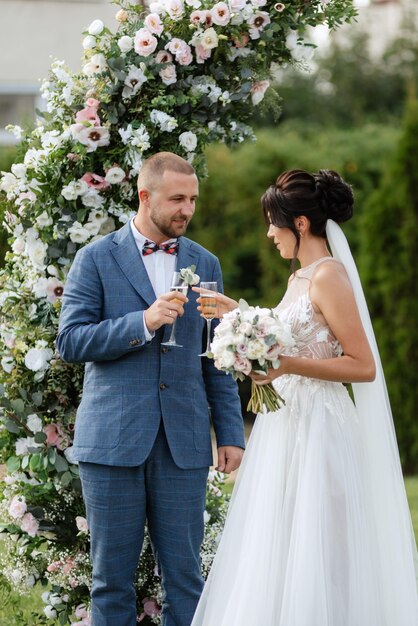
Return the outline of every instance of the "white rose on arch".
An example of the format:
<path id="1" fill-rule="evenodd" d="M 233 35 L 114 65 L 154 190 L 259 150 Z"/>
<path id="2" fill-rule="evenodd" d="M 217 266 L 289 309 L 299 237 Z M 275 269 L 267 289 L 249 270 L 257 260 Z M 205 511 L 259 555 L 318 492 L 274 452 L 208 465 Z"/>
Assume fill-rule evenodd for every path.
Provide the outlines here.
<path id="1" fill-rule="evenodd" d="M 97 36 L 97 35 L 101 34 L 104 28 L 104 24 L 102 20 L 98 19 L 95 19 L 90 25 L 88 29 L 88 33 L 93 36 Z"/>
<path id="2" fill-rule="evenodd" d="M 30 348 L 26 354 L 24 360 L 26 367 L 30 370 L 35 372 L 46 371 L 49 366 L 49 362 L 53 355 L 53 350 L 50 348 L 43 347 L 41 348 Z"/>
<path id="3" fill-rule="evenodd" d="M 189 131 L 185 132 L 183 132 L 179 137 L 179 142 L 182 147 L 188 152 L 192 152 L 196 149 L 197 145 L 197 137 L 193 132 Z"/>

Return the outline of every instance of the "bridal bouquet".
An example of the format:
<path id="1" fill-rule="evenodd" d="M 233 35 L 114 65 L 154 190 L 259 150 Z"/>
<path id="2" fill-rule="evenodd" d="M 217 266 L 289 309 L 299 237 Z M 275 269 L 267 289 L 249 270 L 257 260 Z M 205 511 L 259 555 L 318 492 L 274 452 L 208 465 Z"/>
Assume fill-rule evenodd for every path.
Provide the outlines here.
<path id="1" fill-rule="evenodd" d="M 283 323 L 272 309 L 249 306 L 242 298 L 239 303 L 239 307 L 224 315 L 222 320 L 215 330 L 214 339 L 211 345 L 211 353 L 214 359 L 214 363 L 217 368 L 230 374 L 236 379 L 242 380 L 253 371 L 260 374 L 266 374 L 271 367 L 275 369 L 280 367 L 280 355 L 285 350 L 292 347 L 295 343 L 289 327 Z M 277 393 L 271 383 L 261 386 L 253 382 L 251 398 L 247 408 L 255 413 L 267 411 L 272 412 L 276 411 L 283 405 L 284 401 Z"/>

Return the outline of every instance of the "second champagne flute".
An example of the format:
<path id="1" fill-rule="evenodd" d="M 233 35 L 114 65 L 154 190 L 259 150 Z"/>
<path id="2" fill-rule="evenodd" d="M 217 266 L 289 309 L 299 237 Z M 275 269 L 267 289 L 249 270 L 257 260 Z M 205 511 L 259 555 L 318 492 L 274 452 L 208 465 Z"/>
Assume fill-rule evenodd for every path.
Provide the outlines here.
<path id="1" fill-rule="evenodd" d="M 188 286 L 182 279 L 179 272 L 175 271 L 173 274 L 170 291 L 174 291 L 179 292 L 186 296 L 187 296 Z M 169 338 L 167 342 L 162 342 L 161 345 L 169 346 L 184 347 L 177 343 L 175 337 L 175 329 L 177 318 L 172 325 L 171 333 Z M 175 303 L 176 299 L 173 300 Z"/>
<path id="2" fill-rule="evenodd" d="M 203 290 L 200 296 L 203 317 L 206 319 L 207 327 L 207 340 L 206 351 L 198 356 L 209 356 L 210 352 L 211 328 L 211 323 L 216 314 L 217 304 L 214 292 L 217 293 L 217 282 L 214 281 L 210 282 L 201 282 L 199 287 Z"/>

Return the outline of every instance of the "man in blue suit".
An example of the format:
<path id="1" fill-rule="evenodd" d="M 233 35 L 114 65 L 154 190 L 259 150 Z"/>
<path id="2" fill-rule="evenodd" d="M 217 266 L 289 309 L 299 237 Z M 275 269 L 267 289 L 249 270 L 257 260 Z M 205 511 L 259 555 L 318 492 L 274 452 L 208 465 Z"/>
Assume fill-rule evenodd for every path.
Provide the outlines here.
<path id="1" fill-rule="evenodd" d="M 82 399 L 77 414 L 73 457 L 78 460 L 91 537 L 91 551 L 93 564 L 92 609 L 92 626 L 135 626 L 137 617 L 134 579 L 143 541 L 144 526 L 147 522 L 164 589 L 163 626 L 189 626 L 203 586 L 199 553 L 204 531 L 205 494 L 208 466 L 212 463 L 210 417 L 214 426 L 218 448 L 218 469 L 227 473 L 239 467 L 244 447 L 243 425 L 237 389 L 232 378 L 215 369 L 210 359 L 198 357 L 204 343 L 204 322 L 196 308 L 196 295 L 189 290 L 189 298 L 169 290 L 173 271 L 193 265 L 203 281 L 216 281 L 222 289 L 221 269 L 217 258 L 202 247 L 183 236 L 193 215 L 198 194 L 198 181 L 193 168 L 182 158 L 171 153 L 158 153 L 144 162 L 138 178 L 139 208 L 135 218 L 119 230 L 86 246 L 77 253 L 66 283 L 57 344 L 61 357 L 67 362 L 86 362 Z M 164 347 L 175 318 L 177 340 L 183 347 Z"/>

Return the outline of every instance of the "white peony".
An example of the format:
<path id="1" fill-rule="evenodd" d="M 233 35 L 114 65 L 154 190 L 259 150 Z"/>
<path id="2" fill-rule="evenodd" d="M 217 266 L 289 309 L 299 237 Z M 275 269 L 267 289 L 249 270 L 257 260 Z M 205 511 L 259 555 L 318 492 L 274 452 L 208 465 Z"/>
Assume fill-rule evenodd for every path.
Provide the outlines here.
<path id="1" fill-rule="evenodd" d="M 120 38 L 117 43 L 119 48 L 120 49 L 122 53 L 126 53 L 130 51 L 133 47 L 134 46 L 134 42 L 132 38 L 126 35 Z"/>
<path id="2" fill-rule="evenodd" d="M 49 226 L 53 224 L 53 220 L 48 214 L 45 210 L 43 213 L 39 215 L 36 219 L 36 222 L 40 228 L 43 228 Z"/>
<path id="3" fill-rule="evenodd" d="M 42 270 L 45 269 L 45 259 L 47 251 L 47 246 L 40 240 L 39 239 L 32 241 L 28 240 L 26 243 L 26 252 L 30 260 L 36 269 Z"/>
<path id="4" fill-rule="evenodd" d="M 50 348 L 30 348 L 26 354 L 24 359 L 26 367 L 30 370 L 36 372 L 46 370 L 49 366 L 49 362 L 53 355 L 53 350 Z"/>
<path id="5" fill-rule="evenodd" d="M 34 433 L 42 431 L 43 424 L 41 418 L 36 414 L 32 414 L 27 416 L 27 425 L 30 430 Z"/>
<path id="6" fill-rule="evenodd" d="M 97 189 L 93 188 L 89 188 L 87 192 L 81 196 L 81 200 L 84 206 L 96 209 L 99 209 L 104 206 L 105 202 L 104 198 Z"/>
<path id="7" fill-rule="evenodd" d="M 126 177 L 125 171 L 122 168 L 115 166 L 109 169 L 106 174 L 105 178 L 106 182 L 107 182 L 111 184 L 117 184 L 122 182 Z"/>
<path id="8" fill-rule="evenodd" d="M 88 33 L 93 36 L 97 36 L 97 35 L 101 34 L 104 28 L 104 22 L 99 19 L 95 19 L 90 25 L 88 29 Z"/>
<path id="9" fill-rule="evenodd" d="M 61 194 L 65 199 L 70 201 L 75 200 L 78 196 L 82 195 L 87 192 L 88 186 L 86 182 L 82 180 L 72 181 L 62 189 Z"/>
<path id="10" fill-rule="evenodd" d="M 15 239 L 12 245 L 12 249 L 13 253 L 17 254 L 21 254 L 25 249 L 26 244 L 24 239 L 20 237 L 16 238 L 18 239 Z"/>
<path id="11" fill-rule="evenodd" d="M 197 145 L 197 137 L 193 132 L 189 131 L 187 132 L 183 132 L 179 137 L 179 142 L 182 147 L 188 152 L 192 152 L 196 149 Z"/>
<path id="12" fill-rule="evenodd" d="M 13 369 L 14 365 L 14 358 L 11 356 L 3 356 L 1 360 L 1 365 L 3 370 L 7 373 L 11 373 Z"/>
<path id="13" fill-rule="evenodd" d="M 55 619 L 57 616 L 57 612 L 53 606 L 49 605 L 47 605 L 44 609 L 44 613 L 48 619 Z"/>
<path id="14" fill-rule="evenodd" d="M 77 221 L 75 221 L 72 226 L 68 230 L 68 234 L 71 240 L 75 243 L 85 243 L 89 239 L 91 235 L 89 231 L 82 226 L 82 224 Z"/>
<path id="15" fill-rule="evenodd" d="M 176 119 L 163 112 L 153 108 L 150 115 L 150 119 L 153 124 L 159 127 L 161 131 L 166 132 L 171 132 L 179 125 Z"/>
<path id="16" fill-rule="evenodd" d="M 97 41 L 95 37 L 91 35 L 89 35 L 84 38 L 82 42 L 82 46 L 84 50 L 90 50 L 95 48 L 97 44 Z"/>

